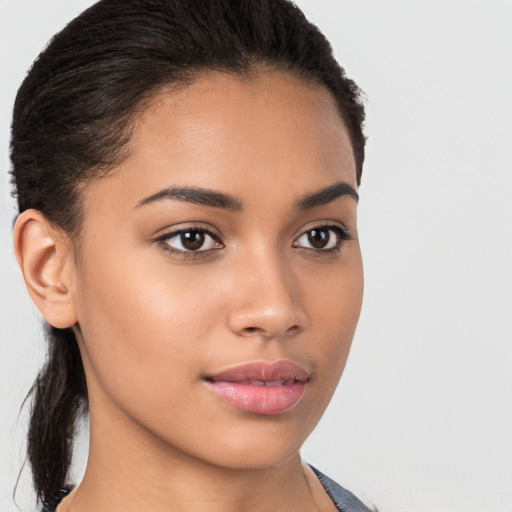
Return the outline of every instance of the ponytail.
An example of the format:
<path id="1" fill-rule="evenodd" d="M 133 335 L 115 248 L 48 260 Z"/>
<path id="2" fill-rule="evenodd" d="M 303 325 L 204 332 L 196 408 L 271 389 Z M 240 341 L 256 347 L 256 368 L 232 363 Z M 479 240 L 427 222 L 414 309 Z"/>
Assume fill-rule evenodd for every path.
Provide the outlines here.
<path id="1" fill-rule="evenodd" d="M 84 370 L 78 346 L 72 329 L 60 329 L 47 325 L 46 330 L 48 349 L 47 361 L 37 377 L 28 395 L 33 397 L 28 434 L 28 459 L 32 469 L 33 479 L 37 497 L 42 503 L 49 503 L 55 500 L 66 483 L 72 456 L 76 420 L 87 412 L 87 394 Z"/>

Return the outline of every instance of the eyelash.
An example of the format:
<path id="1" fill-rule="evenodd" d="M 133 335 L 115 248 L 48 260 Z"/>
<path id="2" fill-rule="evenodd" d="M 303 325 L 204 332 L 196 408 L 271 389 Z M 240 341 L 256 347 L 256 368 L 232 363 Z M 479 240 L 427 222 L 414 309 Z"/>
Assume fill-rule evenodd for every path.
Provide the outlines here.
<path id="1" fill-rule="evenodd" d="M 159 243 L 166 252 L 185 258 L 195 258 L 203 256 L 212 251 L 224 248 L 224 246 L 221 241 L 219 235 L 204 227 L 198 226 L 191 226 L 167 233 L 157 238 L 155 241 Z M 216 244 L 220 244 L 220 247 L 203 250 L 183 250 L 174 248 L 169 245 L 169 241 L 188 233 L 197 233 L 209 236 Z"/>
<path id="2" fill-rule="evenodd" d="M 157 238 L 155 242 L 159 243 L 166 252 L 185 258 L 196 258 L 205 256 L 213 251 L 219 250 L 225 248 L 218 234 L 204 227 L 197 226 L 191 226 L 167 233 Z M 314 252 L 320 254 L 331 254 L 340 251 L 344 243 L 352 239 L 352 237 L 348 229 L 339 225 L 325 224 L 321 224 L 312 227 L 304 231 L 297 237 L 293 241 L 292 246 L 296 248 Z M 220 247 L 213 247 L 209 249 L 187 250 L 178 249 L 170 246 L 168 242 L 188 233 L 196 233 L 209 236 L 214 244 L 218 244 Z M 297 241 L 315 231 L 327 231 L 335 234 L 337 239 L 334 246 L 326 249 L 322 248 L 304 247 L 297 245 Z M 330 243 L 330 234 L 327 242 Z M 182 239 L 180 242 L 183 248 Z"/>
<path id="3" fill-rule="evenodd" d="M 352 237 L 348 229 L 338 225 L 323 224 L 314 226 L 304 231 L 296 238 L 292 244 L 295 247 L 313 251 L 317 253 L 326 254 L 331 254 L 340 251 L 344 243 L 352 239 Z M 323 231 L 334 232 L 337 239 L 333 247 L 325 249 L 306 248 L 296 245 L 296 241 L 297 241 L 315 231 Z M 329 236 L 328 242 L 330 242 L 330 234 Z"/>

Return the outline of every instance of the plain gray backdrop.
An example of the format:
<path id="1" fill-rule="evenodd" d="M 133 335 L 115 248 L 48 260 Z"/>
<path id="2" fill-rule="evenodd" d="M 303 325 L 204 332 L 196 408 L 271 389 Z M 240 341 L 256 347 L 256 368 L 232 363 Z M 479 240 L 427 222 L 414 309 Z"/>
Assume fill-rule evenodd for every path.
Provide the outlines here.
<path id="1" fill-rule="evenodd" d="M 360 323 L 342 382 L 324 418 L 303 449 L 304 458 L 384 512 L 512 512 L 512 88 L 512 2 L 508 0 L 298 0 L 298 4 L 328 36 L 341 63 L 367 94 L 368 153 L 360 195 L 360 230 L 366 275 L 365 299 Z M 30 303 L 12 253 L 11 236 L 15 205 L 10 196 L 8 146 L 10 117 L 15 94 L 28 67 L 51 36 L 93 1 L 87 0 L 0 0 L 0 511 L 16 511 L 11 492 L 23 461 L 27 414 L 18 417 L 19 407 L 45 356 L 38 314 Z M 23 511 L 33 510 L 29 473 L 23 472 L 16 500 Z M 80 437 L 74 473 L 78 479 L 86 457 L 87 435 Z"/>

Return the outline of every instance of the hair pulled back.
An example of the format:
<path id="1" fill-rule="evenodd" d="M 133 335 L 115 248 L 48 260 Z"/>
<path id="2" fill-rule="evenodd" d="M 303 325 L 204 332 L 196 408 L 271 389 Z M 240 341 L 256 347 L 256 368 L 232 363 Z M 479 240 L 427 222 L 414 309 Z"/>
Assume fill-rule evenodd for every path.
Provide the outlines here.
<path id="1" fill-rule="evenodd" d="M 304 80 L 324 86 L 332 93 L 350 136 L 356 163 L 357 181 L 359 185 L 363 165 L 365 138 L 362 131 L 364 113 L 359 90 L 336 61 L 328 41 L 294 4 L 287 0 L 102 0 L 85 11 L 55 36 L 34 63 L 18 92 L 14 108 L 11 145 L 12 179 L 20 213 L 29 208 L 40 210 L 47 219 L 74 239 L 79 237 L 81 222 L 81 189 L 92 179 L 109 171 L 126 157 L 133 117 L 161 87 L 186 85 L 209 71 L 248 75 L 263 67 L 288 72 Z M 84 371 L 73 330 L 47 326 L 48 357 L 30 392 L 33 397 L 28 438 L 28 452 L 37 498 L 43 502 L 53 502 L 65 484 L 71 460 L 75 423 L 81 412 L 87 411 L 87 393 Z"/>

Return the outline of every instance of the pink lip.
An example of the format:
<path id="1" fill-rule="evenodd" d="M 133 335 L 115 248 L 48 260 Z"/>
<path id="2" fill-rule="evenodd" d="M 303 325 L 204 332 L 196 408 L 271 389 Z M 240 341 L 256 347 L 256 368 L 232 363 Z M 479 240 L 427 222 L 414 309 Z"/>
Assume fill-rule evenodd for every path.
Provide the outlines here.
<path id="1" fill-rule="evenodd" d="M 293 409 L 300 401 L 305 393 L 309 375 L 307 371 L 291 361 L 284 360 L 272 363 L 256 362 L 233 367 L 205 379 L 208 388 L 221 398 L 239 409 L 253 413 L 269 415 L 279 414 Z"/>

